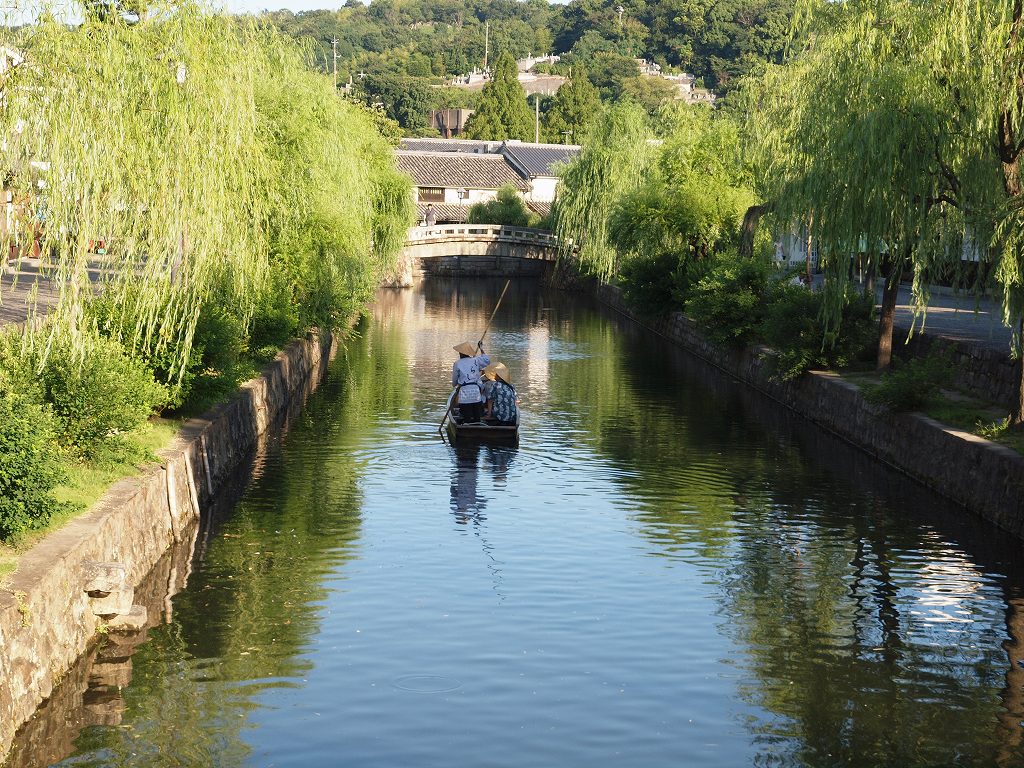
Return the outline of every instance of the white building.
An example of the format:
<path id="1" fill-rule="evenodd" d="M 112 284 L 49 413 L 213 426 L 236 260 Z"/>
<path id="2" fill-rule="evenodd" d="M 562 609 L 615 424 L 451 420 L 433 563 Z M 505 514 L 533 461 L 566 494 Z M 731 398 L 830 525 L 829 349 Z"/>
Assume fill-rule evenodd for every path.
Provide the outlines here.
<path id="1" fill-rule="evenodd" d="M 509 184 L 515 187 L 530 209 L 541 215 L 547 215 L 555 198 L 559 169 L 578 154 L 580 147 L 575 145 L 541 144 L 516 141 L 487 141 L 404 138 L 396 154 L 399 168 L 412 176 L 420 217 L 428 203 L 433 205 L 441 222 L 464 222 L 471 204 L 495 199 L 499 187 Z"/>

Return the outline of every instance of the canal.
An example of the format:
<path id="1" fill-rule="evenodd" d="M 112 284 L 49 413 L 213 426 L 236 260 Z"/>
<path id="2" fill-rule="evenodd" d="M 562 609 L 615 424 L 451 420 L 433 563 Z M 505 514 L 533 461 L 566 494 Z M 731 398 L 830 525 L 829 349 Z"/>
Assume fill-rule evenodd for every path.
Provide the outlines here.
<path id="1" fill-rule="evenodd" d="M 524 427 L 520 446 L 448 445 L 437 433 L 456 343 L 479 337 L 502 283 L 429 281 L 415 291 L 385 291 L 301 414 L 255 457 L 244 495 L 205 524 L 187 553 L 188 585 L 167 602 L 165 620 L 120 659 L 123 681 L 91 685 L 94 717 L 50 705 L 14 750 L 11 765 L 126 766 L 853 766 L 1024 765 L 1024 619 L 1020 546 L 688 356 L 580 297 L 514 284 L 487 338 L 488 352 L 507 363 L 522 400 Z"/>

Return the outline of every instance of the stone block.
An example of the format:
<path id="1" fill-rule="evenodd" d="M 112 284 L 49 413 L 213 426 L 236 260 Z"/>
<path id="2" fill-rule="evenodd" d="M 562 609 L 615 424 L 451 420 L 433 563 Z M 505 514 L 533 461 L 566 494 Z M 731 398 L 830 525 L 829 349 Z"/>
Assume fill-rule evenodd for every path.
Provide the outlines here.
<path id="1" fill-rule="evenodd" d="M 89 687 L 123 688 L 130 684 L 133 672 L 131 657 L 123 660 L 108 662 L 97 662 L 89 672 Z"/>
<path id="2" fill-rule="evenodd" d="M 123 587 L 110 592 L 102 597 L 92 597 L 90 603 L 94 615 L 106 617 L 130 613 L 134 599 L 134 587 Z"/>
<path id="3" fill-rule="evenodd" d="M 102 726 L 117 726 L 121 724 L 123 714 L 125 710 L 125 702 L 117 690 L 96 689 L 87 691 L 83 697 L 83 719 L 85 725 Z"/>
<path id="4" fill-rule="evenodd" d="M 108 631 L 112 633 L 133 632 L 144 629 L 148 620 L 148 612 L 146 607 L 142 605 L 132 605 L 129 611 L 116 615 L 107 621 L 107 625 Z"/>
<path id="5" fill-rule="evenodd" d="M 123 563 L 103 562 L 87 562 L 83 566 L 84 591 L 93 596 L 100 597 L 123 588 L 127 582 L 127 568 Z"/>

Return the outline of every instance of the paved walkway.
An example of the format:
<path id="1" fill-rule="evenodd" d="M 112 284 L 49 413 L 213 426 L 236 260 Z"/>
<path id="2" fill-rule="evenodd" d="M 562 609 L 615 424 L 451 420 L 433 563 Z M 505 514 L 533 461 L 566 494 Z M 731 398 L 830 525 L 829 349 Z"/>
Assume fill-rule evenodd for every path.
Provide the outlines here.
<path id="1" fill-rule="evenodd" d="M 976 344 L 1003 352 L 1010 351 L 1011 330 L 1002 323 L 1000 302 L 989 299 L 976 299 L 972 297 L 950 295 L 946 292 L 940 293 L 936 290 L 931 295 L 927 312 L 923 319 L 923 330 L 933 335 Z M 910 289 L 902 286 L 899 296 L 895 326 L 905 331 L 910 328 L 914 311 Z M 915 328 L 921 329 L 921 319 Z"/>
<path id="2" fill-rule="evenodd" d="M 25 259 L 16 272 L 12 267 L 0 270 L 0 324 L 21 323 L 27 319 L 30 301 L 34 290 L 38 291 L 37 306 L 44 312 L 57 303 L 58 293 L 51 279 L 41 272 L 37 261 Z"/>

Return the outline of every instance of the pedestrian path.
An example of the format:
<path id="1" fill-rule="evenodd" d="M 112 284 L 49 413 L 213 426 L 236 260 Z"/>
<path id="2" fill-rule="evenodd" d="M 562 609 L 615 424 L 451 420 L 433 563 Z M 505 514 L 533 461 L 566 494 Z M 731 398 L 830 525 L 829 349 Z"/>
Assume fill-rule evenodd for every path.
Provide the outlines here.
<path id="1" fill-rule="evenodd" d="M 954 295 L 947 291 L 934 290 L 931 294 L 927 311 L 923 319 L 923 330 L 931 335 L 974 344 L 1003 352 L 1009 352 L 1011 339 L 1011 330 L 1002 323 L 1000 303 L 989 298 L 977 298 L 961 295 Z M 909 287 L 905 286 L 900 289 L 895 322 L 896 328 L 903 330 L 904 336 L 911 326 L 914 315 L 913 299 Z M 914 329 L 921 329 L 922 319 L 918 318 Z"/>
<path id="2" fill-rule="evenodd" d="M 56 304 L 59 297 L 59 292 L 52 279 L 45 274 L 38 261 L 25 259 L 17 267 L 13 265 L 0 271 L 0 325 L 23 323 L 27 319 L 31 305 L 33 294 L 36 294 L 36 305 L 43 314 Z"/>

